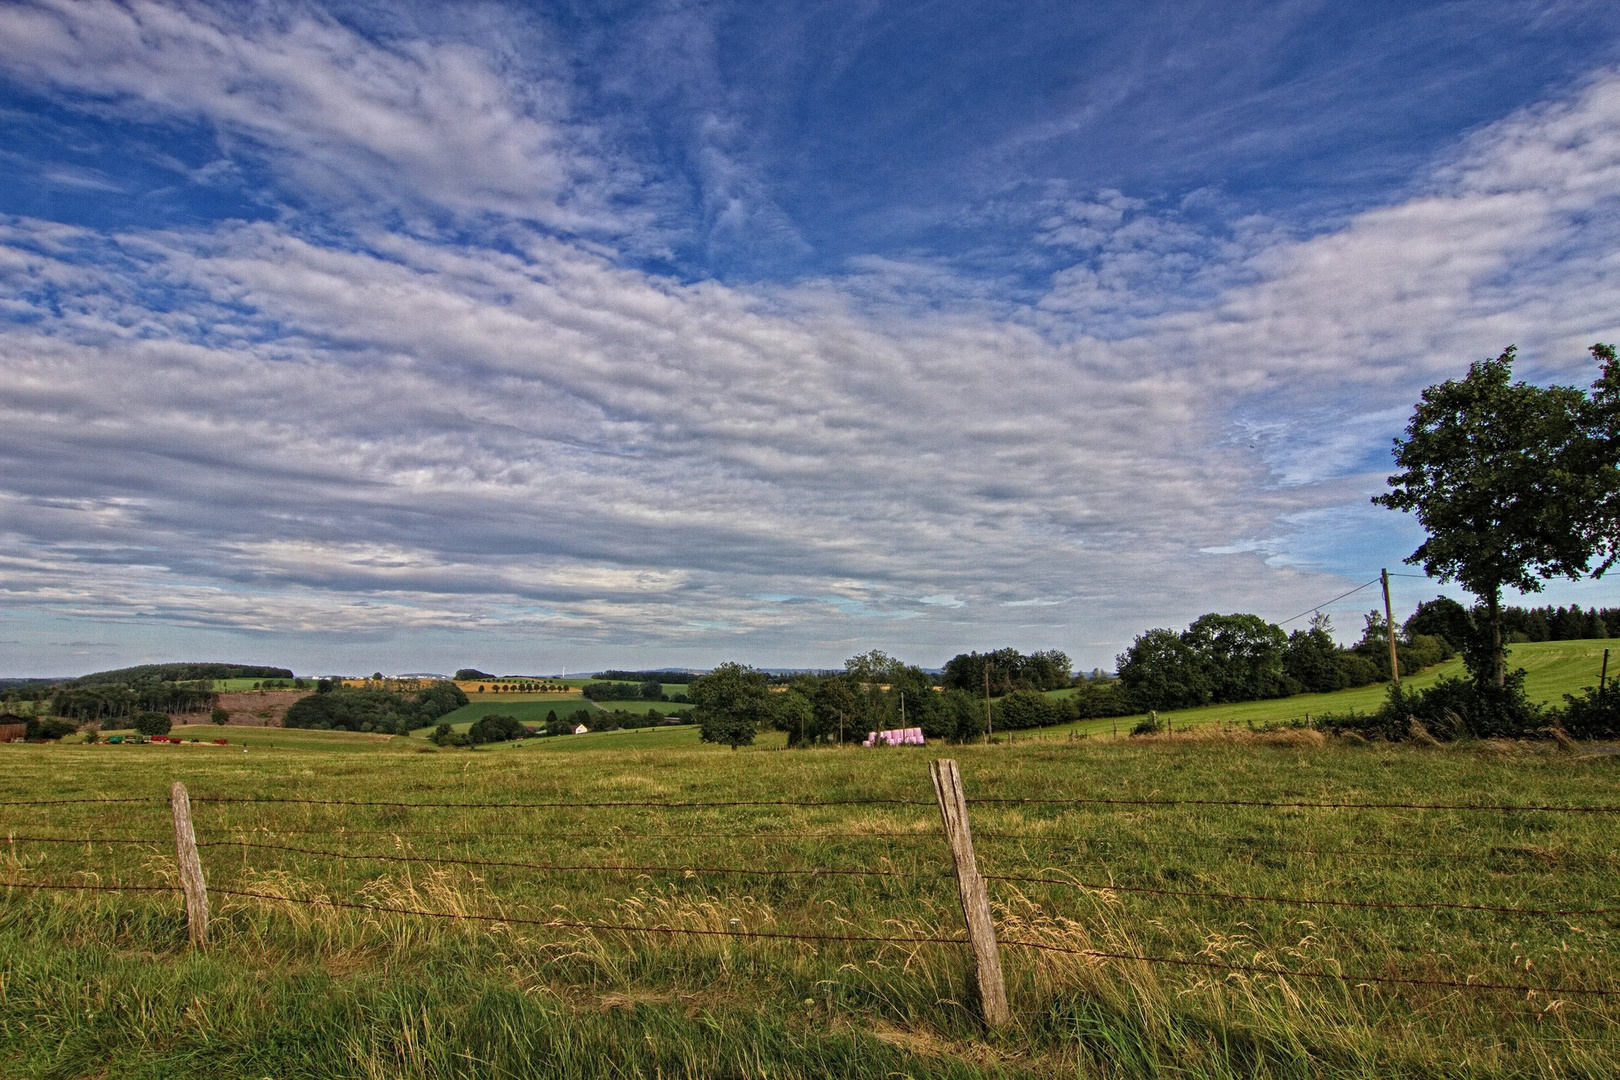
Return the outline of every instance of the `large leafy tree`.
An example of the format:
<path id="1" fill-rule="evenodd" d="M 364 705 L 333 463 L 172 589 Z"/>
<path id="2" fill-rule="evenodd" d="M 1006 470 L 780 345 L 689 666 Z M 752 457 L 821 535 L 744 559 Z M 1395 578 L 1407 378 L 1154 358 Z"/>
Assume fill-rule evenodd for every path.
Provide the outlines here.
<path id="1" fill-rule="evenodd" d="M 774 708 L 765 674 L 749 666 L 736 663 L 725 663 L 693 682 L 690 693 L 694 706 L 694 717 L 699 723 L 701 741 L 727 744 L 734 748 L 751 744 L 758 730 L 774 719 Z"/>
<path id="2" fill-rule="evenodd" d="M 1594 558 L 1602 559 L 1592 576 L 1599 575 L 1613 563 L 1620 491 L 1617 451 L 1620 447 L 1620 379 L 1612 346 L 1593 346 L 1592 353 L 1604 369 L 1592 395 L 1570 386 L 1541 387 L 1511 379 L 1516 348 L 1510 347 L 1496 358 L 1473 363 L 1465 377 L 1428 387 L 1414 410 L 1403 439 L 1395 440 L 1394 456 L 1400 472 L 1388 478 L 1390 490 L 1372 499 L 1377 504 L 1414 514 L 1429 536 L 1407 560 L 1443 581 L 1455 580 L 1480 600 L 1484 617 L 1482 631 L 1464 652 L 1471 672 L 1481 686 L 1504 687 L 1507 673 L 1503 646 L 1501 596 L 1505 587 L 1531 594 L 1553 577 L 1580 578 L 1590 571 Z"/>
<path id="3" fill-rule="evenodd" d="M 1287 638 L 1280 628 L 1253 614 L 1222 615 L 1210 612 L 1192 623 L 1184 636 L 1186 642 L 1199 657 L 1208 678 L 1211 700 L 1215 702 L 1240 702 L 1280 696 L 1286 692 L 1283 661 Z"/>
<path id="4" fill-rule="evenodd" d="M 1207 704 L 1211 699 L 1210 679 L 1201 658 L 1182 634 L 1168 628 L 1156 628 L 1139 635 L 1128 650 L 1117 658 L 1119 679 L 1132 700 L 1141 708 L 1181 708 Z"/>

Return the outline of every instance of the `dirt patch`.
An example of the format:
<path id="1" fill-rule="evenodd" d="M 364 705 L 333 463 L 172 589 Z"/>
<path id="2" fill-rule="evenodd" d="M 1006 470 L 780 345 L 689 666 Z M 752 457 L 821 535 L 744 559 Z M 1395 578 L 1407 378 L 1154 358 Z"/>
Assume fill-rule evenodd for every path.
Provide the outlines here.
<path id="1" fill-rule="evenodd" d="M 252 691 L 236 693 L 224 693 L 219 696 L 218 705 L 230 713 L 229 726 L 282 727 L 287 709 L 295 702 L 310 695 L 313 691 Z"/>

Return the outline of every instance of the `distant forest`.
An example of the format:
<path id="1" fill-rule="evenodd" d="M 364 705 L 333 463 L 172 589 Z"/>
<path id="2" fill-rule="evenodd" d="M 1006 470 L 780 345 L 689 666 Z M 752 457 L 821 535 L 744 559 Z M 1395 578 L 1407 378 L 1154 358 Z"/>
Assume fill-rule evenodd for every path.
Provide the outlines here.
<path id="1" fill-rule="evenodd" d="M 73 685 L 81 686 L 102 685 L 127 685 L 150 682 L 175 682 L 240 678 L 278 678 L 291 679 L 295 676 L 290 669 L 280 667 L 210 663 L 173 663 L 144 665 L 93 673 L 70 680 Z"/>

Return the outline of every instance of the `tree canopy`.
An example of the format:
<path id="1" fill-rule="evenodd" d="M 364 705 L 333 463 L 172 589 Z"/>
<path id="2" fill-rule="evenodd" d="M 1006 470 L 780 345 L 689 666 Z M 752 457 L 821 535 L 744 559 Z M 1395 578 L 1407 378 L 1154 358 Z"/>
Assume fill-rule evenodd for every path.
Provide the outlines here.
<path id="1" fill-rule="evenodd" d="M 758 730 L 773 719 L 771 695 L 765 674 L 749 666 L 737 663 L 724 663 L 691 684 L 690 695 L 695 706 L 694 716 L 700 727 L 701 741 L 730 745 L 733 749 L 752 743 Z"/>
<path id="2" fill-rule="evenodd" d="M 1593 576 L 1601 575 L 1615 560 L 1620 488 L 1620 378 L 1612 346 L 1597 345 L 1590 350 L 1603 369 L 1592 395 L 1570 386 L 1541 387 L 1511 378 L 1517 351 L 1511 345 L 1496 358 L 1472 363 L 1466 376 L 1424 389 L 1402 438 L 1395 441 L 1394 458 L 1401 471 L 1388 478 L 1389 490 L 1373 499 L 1378 505 L 1415 514 L 1428 537 L 1406 561 L 1443 581 L 1455 580 L 1479 599 L 1484 609 L 1485 629 L 1464 651 L 1471 672 L 1482 685 L 1505 686 L 1506 670 L 1501 617 L 1502 590 L 1536 593 L 1553 577 L 1581 578 L 1600 559 Z"/>
<path id="3" fill-rule="evenodd" d="M 1058 650 L 1038 651 L 1026 656 L 1013 648 L 1003 648 L 986 653 L 971 652 L 955 656 L 944 665 L 942 680 L 943 686 L 980 694 L 984 693 L 988 666 L 990 694 L 1000 696 L 1020 689 L 1047 690 L 1067 688 L 1072 682 L 1072 663 L 1066 654 Z"/>

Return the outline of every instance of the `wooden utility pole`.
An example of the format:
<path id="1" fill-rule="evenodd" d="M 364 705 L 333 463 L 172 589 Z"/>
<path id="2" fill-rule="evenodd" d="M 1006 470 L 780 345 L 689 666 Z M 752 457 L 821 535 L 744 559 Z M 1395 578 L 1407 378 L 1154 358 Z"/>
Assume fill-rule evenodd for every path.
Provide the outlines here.
<path id="1" fill-rule="evenodd" d="M 986 721 L 987 725 L 985 741 L 986 746 L 990 744 L 993 724 L 991 712 L 990 685 L 990 664 L 987 659 L 984 669 L 985 699 Z"/>
<path id="2" fill-rule="evenodd" d="M 1606 648 L 1603 653 L 1602 664 L 1600 674 L 1600 696 L 1604 693 L 1606 686 L 1606 674 L 1608 663 L 1610 650 Z"/>
<path id="3" fill-rule="evenodd" d="M 177 860 L 184 894 L 191 945 L 200 946 L 205 943 L 209 918 L 205 880 L 196 845 L 187 790 L 181 782 L 174 782 L 171 789 L 171 807 L 176 840 Z"/>
<path id="4" fill-rule="evenodd" d="M 968 817 L 967 805 L 958 766 L 954 760 L 940 759 L 930 763 L 930 771 L 939 805 L 945 834 L 953 859 L 971 954 L 970 985 L 976 993 L 982 1017 L 988 1028 L 999 1028 L 1008 1023 L 1010 1016 L 999 950 L 984 881 L 977 869 Z"/>
<path id="5" fill-rule="evenodd" d="M 1386 627 L 1392 672 L 1393 683 L 1397 688 L 1400 684 L 1400 676 L 1398 664 L 1398 657 L 1393 622 L 1389 583 L 1389 574 L 1386 568 L 1381 571 L 1381 578 L 1386 619 Z"/>

